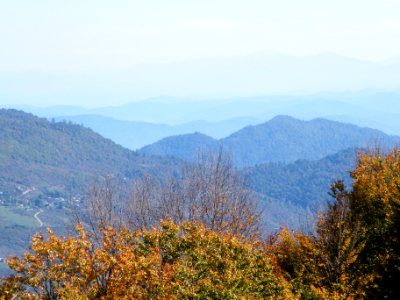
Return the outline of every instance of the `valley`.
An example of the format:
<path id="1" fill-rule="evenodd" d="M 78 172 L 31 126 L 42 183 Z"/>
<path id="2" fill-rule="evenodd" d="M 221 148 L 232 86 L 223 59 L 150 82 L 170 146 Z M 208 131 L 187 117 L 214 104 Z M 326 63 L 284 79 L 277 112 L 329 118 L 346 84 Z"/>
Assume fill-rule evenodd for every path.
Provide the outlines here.
<path id="1" fill-rule="evenodd" d="M 97 177 L 110 176 L 128 189 L 135 179 L 150 175 L 162 181 L 169 176 L 178 176 L 184 166 L 196 162 L 196 157 L 220 151 L 231 157 L 234 166 L 247 183 L 249 188 L 257 194 L 261 205 L 264 209 L 263 224 L 267 231 L 273 231 L 282 226 L 286 226 L 306 231 L 311 230 L 317 212 L 324 209 L 330 200 L 328 193 L 331 184 L 339 178 L 350 184 L 348 172 L 354 165 L 357 151 L 378 145 L 384 150 L 399 144 L 400 137 L 387 135 L 380 131 L 343 123 L 321 119 L 305 121 L 286 116 L 277 116 L 264 123 L 250 125 L 255 119 L 242 119 L 245 125 L 238 130 L 228 134 L 224 122 L 211 123 L 217 133 L 220 125 L 226 136 L 218 139 L 199 133 L 191 133 L 164 138 L 137 151 L 129 150 L 118 145 L 118 140 L 106 139 L 91 129 L 74 123 L 72 116 L 67 122 L 41 118 L 21 111 L 2 109 L 0 113 L 1 132 L 0 161 L 0 202 L 3 218 L 0 228 L 0 235 L 3 245 L 0 249 L 0 258 L 13 253 L 21 253 L 32 234 L 48 226 L 57 232 L 67 232 L 73 222 L 77 211 L 84 209 L 88 188 Z M 126 128 L 125 135 L 132 131 L 132 140 L 141 130 L 135 126 Z M 11 237 L 15 240 L 11 244 L 6 241 Z"/>

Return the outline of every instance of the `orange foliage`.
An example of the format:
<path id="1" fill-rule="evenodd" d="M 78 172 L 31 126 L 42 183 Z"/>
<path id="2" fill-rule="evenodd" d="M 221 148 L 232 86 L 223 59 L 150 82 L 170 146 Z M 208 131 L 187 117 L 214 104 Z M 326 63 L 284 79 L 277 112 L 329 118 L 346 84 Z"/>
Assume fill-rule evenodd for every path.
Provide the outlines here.
<path id="1" fill-rule="evenodd" d="M 109 227 L 101 230 L 101 240 L 94 242 L 82 226 L 77 227 L 78 233 L 77 237 L 59 238 L 49 229 L 47 238 L 37 234 L 33 239 L 30 253 L 26 253 L 23 258 L 14 257 L 8 260 L 8 264 L 17 273 L 3 281 L 2 292 L 5 299 L 17 294 L 20 298 L 61 299 L 176 299 L 210 298 L 239 299 L 243 297 L 257 299 L 276 298 L 286 298 L 284 288 L 275 276 L 269 259 L 258 243 L 245 242 L 240 236 L 218 234 L 206 229 L 202 226 L 189 223 L 178 225 L 168 221 L 149 231 L 138 231 L 134 232 L 124 229 L 118 231 Z"/>

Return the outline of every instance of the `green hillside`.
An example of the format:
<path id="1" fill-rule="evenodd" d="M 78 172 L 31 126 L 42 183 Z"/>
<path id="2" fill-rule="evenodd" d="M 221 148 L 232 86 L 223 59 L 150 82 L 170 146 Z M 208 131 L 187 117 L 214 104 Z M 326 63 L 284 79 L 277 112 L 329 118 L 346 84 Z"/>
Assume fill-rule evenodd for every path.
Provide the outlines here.
<path id="1" fill-rule="evenodd" d="M 81 126 L 63 122 L 51 122 L 20 111 L 2 109 L 0 115 L 0 201 L 7 201 L 11 198 L 27 198 L 34 200 L 41 196 L 62 197 L 68 197 L 82 195 L 88 182 L 95 176 L 108 174 L 128 178 L 145 173 L 155 173 L 156 169 L 167 169 L 171 161 L 158 158 L 148 158 L 126 149 L 90 130 Z"/>
<path id="2" fill-rule="evenodd" d="M 201 133 L 196 132 L 192 134 L 186 134 L 175 136 L 167 137 L 153 144 L 143 147 L 139 152 L 148 155 L 154 155 L 176 157 L 183 160 L 188 161 L 192 161 L 197 159 L 199 154 L 204 150 L 206 153 L 210 152 L 214 152 L 218 151 L 219 147 L 219 142 L 211 137 Z"/>
<path id="3" fill-rule="evenodd" d="M 330 198 L 328 192 L 332 183 L 340 178 L 346 181 L 344 182 L 350 183 L 349 171 L 353 168 L 356 162 L 356 156 L 357 150 L 353 148 L 344 150 L 316 161 L 304 160 L 299 160 L 291 164 L 275 163 L 262 164 L 244 169 L 240 172 L 246 179 L 252 189 L 268 198 L 276 199 L 280 201 L 296 205 L 302 207 L 311 207 L 315 209 L 319 209 L 324 206 Z"/>
<path id="4" fill-rule="evenodd" d="M 19 253 L 25 250 L 33 233 L 48 226 L 57 232 L 65 232 L 68 228 L 75 213 L 84 209 L 83 202 L 88 187 L 96 176 L 109 175 L 120 179 L 123 183 L 130 184 L 135 176 L 146 174 L 163 177 L 168 170 L 173 169 L 176 163 L 173 159 L 165 159 L 157 157 L 146 157 L 124 148 L 88 129 L 81 126 L 63 122 L 52 122 L 21 111 L 1 109 L 0 114 L 0 259 L 12 254 Z M 39 221 L 33 216 L 41 210 L 39 217 L 43 224 L 41 228 Z M 5 269 L 0 266 L 0 273 Z"/>

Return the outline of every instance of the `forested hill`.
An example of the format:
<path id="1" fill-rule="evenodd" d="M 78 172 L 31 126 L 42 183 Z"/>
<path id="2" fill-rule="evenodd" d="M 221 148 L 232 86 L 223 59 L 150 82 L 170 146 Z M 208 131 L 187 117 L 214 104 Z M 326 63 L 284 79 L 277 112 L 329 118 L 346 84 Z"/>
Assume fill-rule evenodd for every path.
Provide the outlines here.
<path id="1" fill-rule="evenodd" d="M 197 132 L 192 134 L 186 134 L 175 136 L 167 137 L 155 143 L 144 147 L 138 152 L 148 155 L 168 156 L 172 157 L 176 157 L 187 161 L 196 160 L 200 152 L 213 152 L 218 151 L 220 145 L 219 141 L 207 135 Z"/>
<path id="2" fill-rule="evenodd" d="M 356 163 L 357 152 L 363 150 L 351 148 L 339 152 L 316 161 L 304 160 L 299 160 L 290 164 L 274 163 L 261 164 L 256 166 L 243 169 L 241 173 L 245 178 L 250 187 L 255 191 L 267 197 L 302 207 L 310 207 L 317 210 L 324 206 L 330 198 L 328 192 L 332 183 L 337 180 L 341 179 L 350 185 L 350 176 L 349 171 L 353 169 Z"/>
<path id="3" fill-rule="evenodd" d="M 192 155 L 193 159 L 197 153 L 192 149 L 199 149 L 203 151 L 212 150 L 221 144 L 225 150 L 231 153 L 236 166 L 241 167 L 253 166 L 259 164 L 271 162 L 293 162 L 299 159 L 317 160 L 347 148 L 379 146 L 386 148 L 400 144 L 400 137 L 388 135 L 380 131 L 323 119 L 316 119 L 309 121 L 304 121 L 286 116 L 278 116 L 265 123 L 246 127 L 221 140 L 213 140 L 209 138 L 204 144 L 205 136 L 189 135 L 170 137 L 141 149 L 140 153 L 173 156 L 186 159 Z"/>
<path id="4" fill-rule="evenodd" d="M 81 193 L 85 191 L 85 186 L 94 176 L 109 174 L 129 178 L 142 172 L 154 173 L 156 169 L 168 169 L 169 164 L 174 164 L 173 160 L 152 157 L 148 158 L 126 149 L 90 130 L 81 126 L 63 122 L 51 122 L 20 111 L 1 109 L 0 114 L 0 185 L 3 198 L 7 194 L 11 196 L 20 194 L 36 196 L 42 193 L 68 194 Z"/>

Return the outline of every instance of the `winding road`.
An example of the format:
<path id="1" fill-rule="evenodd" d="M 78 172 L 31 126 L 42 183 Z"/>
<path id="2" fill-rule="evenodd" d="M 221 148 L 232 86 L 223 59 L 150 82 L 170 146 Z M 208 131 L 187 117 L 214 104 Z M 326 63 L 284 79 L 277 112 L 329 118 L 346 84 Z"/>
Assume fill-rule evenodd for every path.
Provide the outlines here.
<path id="1" fill-rule="evenodd" d="M 26 195 L 31 192 L 35 191 L 37 189 L 34 187 L 30 187 L 32 188 L 29 188 L 25 191 L 22 193 L 22 196 Z"/>
<path id="2" fill-rule="evenodd" d="M 38 221 L 40 227 L 43 227 L 43 223 L 44 224 L 40 218 L 37 216 L 44 211 L 40 210 L 34 214 L 34 218 Z"/>

